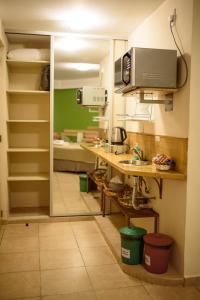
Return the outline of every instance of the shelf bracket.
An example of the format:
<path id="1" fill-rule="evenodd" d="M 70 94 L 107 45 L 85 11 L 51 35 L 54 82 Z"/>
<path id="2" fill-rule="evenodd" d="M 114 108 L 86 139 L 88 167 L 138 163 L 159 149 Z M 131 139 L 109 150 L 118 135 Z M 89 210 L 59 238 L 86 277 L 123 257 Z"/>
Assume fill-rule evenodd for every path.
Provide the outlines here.
<path id="1" fill-rule="evenodd" d="M 162 199 L 163 185 L 163 179 L 161 178 L 158 179 L 154 177 L 153 178 L 155 181 L 158 187 L 159 191 L 159 198 Z"/>
<path id="2" fill-rule="evenodd" d="M 139 101 L 140 103 L 149 104 L 164 104 L 165 106 L 165 111 L 173 111 L 173 93 L 168 93 L 164 95 L 165 99 L 153 99 L 153 94 L 154 93 L 145 93 L 141 92 L 139 95 Z M 152 98 L 151 100 L 150 97 L 148 97 L 146 98 L 147 95 L 150 95 Z"/>

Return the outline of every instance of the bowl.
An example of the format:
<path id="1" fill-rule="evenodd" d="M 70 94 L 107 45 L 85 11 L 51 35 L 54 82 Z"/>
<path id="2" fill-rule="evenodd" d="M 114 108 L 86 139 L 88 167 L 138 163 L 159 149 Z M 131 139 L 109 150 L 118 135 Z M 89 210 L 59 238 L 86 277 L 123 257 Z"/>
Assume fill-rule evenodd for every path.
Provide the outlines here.
<path id="1" fill-rule="evenodd" d="M 168 165 L 162 164 L 164 165 L 160 164 L 155 164 L 157 170 L 164 171 L 166 171 L 172 168 L 170 167 L 172 166 Z"/>

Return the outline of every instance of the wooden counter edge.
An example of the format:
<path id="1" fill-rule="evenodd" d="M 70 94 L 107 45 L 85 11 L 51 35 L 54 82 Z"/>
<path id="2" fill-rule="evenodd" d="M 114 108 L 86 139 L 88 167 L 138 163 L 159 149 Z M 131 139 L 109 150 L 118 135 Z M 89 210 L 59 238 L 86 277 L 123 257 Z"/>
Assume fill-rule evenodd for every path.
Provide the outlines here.
<path id="1" fill-rule="evenodd" d="M 150 166 L 133 166 L 129 167 L 119 164 L 119 162 L 113 161 L 110 158 L 111 154 L 112 155 L 114 159 L 119 158 L 119 160 L 127 159 L 131 159 L 132 155 L 130 154 L 116 155 L 112 153 L 108 153 L 104 151 L 104 149 L 100 147 L 100 148 L 93 146 L 85 144 L 80 144 L 82 148 L 89 151 L 95 155 L 100 157 L 113 167 L 122 173 L 126 175 L 139 176 L 150 177 L 175 180 L 184 180 L 186 179 L 186 175 L 182 173 L 175 171 L 157 171 L 152 165 L 152 167 L 151 171 L 148 170 Z"/>

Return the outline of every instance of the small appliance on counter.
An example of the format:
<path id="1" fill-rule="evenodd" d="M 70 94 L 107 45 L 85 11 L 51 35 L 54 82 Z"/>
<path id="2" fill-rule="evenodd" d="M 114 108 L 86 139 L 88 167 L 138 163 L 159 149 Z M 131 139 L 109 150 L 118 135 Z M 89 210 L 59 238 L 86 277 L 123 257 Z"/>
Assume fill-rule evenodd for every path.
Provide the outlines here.
<path id="1" fill-rule="evenodd" d="M 111 144 L 114 145 L 123 145 L 125 140 L 126 140 L 127 136 L 126 130 L 122 127 L 113 127 L 112 132 Z"/>
<path id="2" fill-rule="evenodd" d="M 126 141 L 127 135 L 126 130 L 122 127 L 113 127 L 112 132 L 112 136 L 111 140 L 110 151 L 111 153 L 120 154 L 127 153 L 130 147 L 126 144 L 124 144 L 125 139 Z"/>

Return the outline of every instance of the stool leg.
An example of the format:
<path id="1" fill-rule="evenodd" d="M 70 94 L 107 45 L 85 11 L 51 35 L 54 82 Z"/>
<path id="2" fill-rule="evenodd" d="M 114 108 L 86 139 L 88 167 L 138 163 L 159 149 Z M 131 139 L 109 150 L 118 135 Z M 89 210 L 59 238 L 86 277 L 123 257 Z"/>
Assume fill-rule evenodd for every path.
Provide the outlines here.
<path id="1" fill-rule="evenodd" d="M 155 218 L 154 216 L 154 232 L 157 233 L 158 231 L 158 218 L 160 218 L 156 216 Z"/>
<path id="2" fill-rule="evenodd" d="M 102 216 L 105 217 L 105 194 L 103 190 L 102 204 Z"/>
<path id="3" fill-rule="evenodd" d="M 101 187 L 101 212 L 103 209 L 103 187 Z"/>
<path id="4" fill-rule="evenodd" d="M 87 173 L 87 194 L 89 191 L 89 175 Z"/>
<path id="5" fill-rule="evenodd" d="M 126 214 L 125 216 L 126 222 L 128 227 L 130 227 L 130 216 L 129 218 Z"/>

